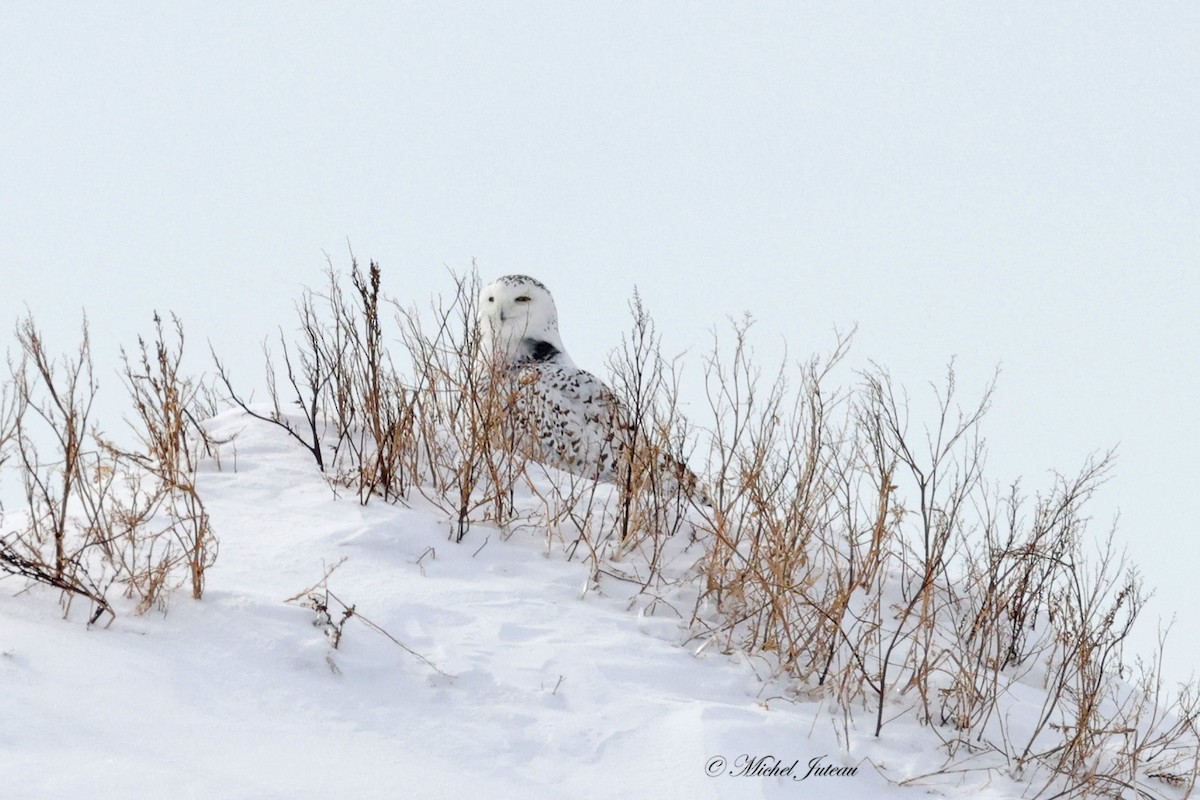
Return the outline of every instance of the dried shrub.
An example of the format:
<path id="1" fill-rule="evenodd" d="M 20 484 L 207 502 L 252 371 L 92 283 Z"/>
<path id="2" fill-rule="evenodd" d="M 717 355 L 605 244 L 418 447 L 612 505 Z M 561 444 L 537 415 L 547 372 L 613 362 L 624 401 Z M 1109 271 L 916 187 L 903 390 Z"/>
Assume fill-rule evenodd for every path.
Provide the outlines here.
<path id="1" fill-rule="evenodd" d="M 166 344 L 160 318 L 155 317 L 156 338 L 152 347 L 139 339 L 139 362 L 124 356 L 126 384 L 136 413 L 139 448 L 119 448 L 96 432 L 92 412 L 97 392 L 86 320 L 76 353 L 56 359 L 48 354 L 42 335 L 30 317 L 20 323 L 16 332 L 21 357 L 10 365 L 10 379 L 0 404 L 0 466 L 12 458 L 25 488 L 21 524 L 0 539 L 0 571 L 59 590 L 65 614 L 76 597 L 90 602 L 89 624 L 116 616 L 108 591 L 115 582 L 124 585 L 127 594 L 138 598 L 138 612 L 164 605 L 167 591 L 190 580 L 193 598 L 202 596 L 204 572 L 216 558 L 216 542 L 194 480 L 201 449 L 210 455 L 216 444 L 199 425 L 195 409 L 198 387 L 179 372 L 183 341 L 181 325 L 175 321 L 178 344 L 174 349 Z"/>
<path id="2" fill-rule="evenodd" d="M 620 408 L 612 434 L 619 458 L 612 484 L 535 466 L 518 385 L 485 356 L 476 322 L 478 276 L 454 276 L 453 295 L 421 310 L 383 296 L 379 266 L 364 274 L 353 263 L 346 292 L 331 269 L 326 296 L 304 295 L 298 344 L 282 346 L 286 376 L 302 418 L 285 416 L 268 357 L 271 406 L 263 413 L 238 400 L 218 364 L 223 384 L 245 410 L 281 426 L 307 449 L 335 484 L 355 487 L 361 502 L 424 500 L 445 514 L 457 542 L 478 522 L 494 523 L 506 532 L 537 527 L 554 547 L 588 562 L 591 587 L 623 585 L 653 608 L 670 607 L 702 644 L 747 654 L 802 696 L 821 696 L 841 711 L 839 732 L 849 743 L 864 712 L 876 737 L 897 717 L 913 716 L 939 735 L 952 770 L 1006 771 L 1034 785 L 1031 796 L 1156 795 L 1156 786 L 1190 791 L 1198 772 L 1197 693 L 1193 684 L 1165 703 L 1159 661 L 1140 665 L 1136 685 L 1125 645 L 1145 602 L 1140 581 L 1105 539 L 1095 553 L 1083 508 L 1111 469 L 1112 453 L 1102 454 L 1030 501 L 1015 482 L 1003 495 L 985 478 L 982 428 L 995 381 L 964 403 L 953 364 L 934 390 L 931 422 L 921 425 L 907 396 L 883 367 L 871 366 L 848 386 L 833 386 L 852 337 L 838 335 L 829 354 L 763 375 L 751 344 L 749 319 L 734 322 L 728 343 L 717 334 L 704 364 L 708 419 L 699 427 L 681 413 L 679 360 L 662 357 L 662 341 L 639 297 L 632 300 L 632 328 L 609 361 L 609 384 Z M 1033 721 L 1012 712 L 1017 684 L 1035 680 L 1045 685 L 1045 703 Z"/>

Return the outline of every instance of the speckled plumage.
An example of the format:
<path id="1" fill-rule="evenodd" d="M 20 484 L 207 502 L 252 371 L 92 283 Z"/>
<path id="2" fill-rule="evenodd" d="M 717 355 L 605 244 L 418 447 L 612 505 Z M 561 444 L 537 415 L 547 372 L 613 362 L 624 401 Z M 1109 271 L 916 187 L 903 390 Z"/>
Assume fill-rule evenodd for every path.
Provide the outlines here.
<path id="1" fill-rule="evenodd" d="M 622 464 L 632 460 L 623 456 L 633 437 L 625 411 L 614 393 L 599 378 L 577 367 L 566 352 L 560 337 L 554 300 L 544 285 L 526 276 L 508 275 L 483 288 L 479 300 L 481 359 L 491 380 L 499 380 L 505 387 L 504 401 L 514 421 L 517 447 L 533 460 L 589 479 L 615 481 Z M 649 442 L 642 435 L 639 439 L 637 463 L 654 463 L 662 490 L 681 490 L 694 501 L 707 505 L 707 497 L 696 476 L 683 462 Z"/>
<path id="2" fill-rule="evenodd" d="M 611 390 L 592 374 L 578 368 L 564 350 L 558 330 L 556 306 L 546 286 L 527 276 L 512 275 L 501 278 L 481 290 L 479 312 L 483 359 L 493 359 L 496 372 L 511 382 L 513 411 L 522 449 L 534 460 L 589 478 L 610 481 L 615 478 L 622 420 L 619 402 Z"/>

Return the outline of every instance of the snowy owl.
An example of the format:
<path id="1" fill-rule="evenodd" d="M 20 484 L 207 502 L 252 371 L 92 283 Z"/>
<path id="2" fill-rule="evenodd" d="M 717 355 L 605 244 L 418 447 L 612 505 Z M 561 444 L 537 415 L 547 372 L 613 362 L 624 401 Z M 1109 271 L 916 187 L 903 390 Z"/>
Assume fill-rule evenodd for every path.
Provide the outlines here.
<path id="1" fill-rule="evenodd" d="M 536 279 L 520 275 L 507 275 L 482 288 L 478 309 L 481 339 L 481 356 L 492 369 L 512 380 L 514 391 L 512 408 L 523 441 L 521 446 L 532 459 L 590 479 L 613 481 L 618 477 L 618 457 L 628 440 L 625 415 L 617 396 L 593 374 L 578 368 L 566 352 L 559 333 L 556 305 L 548 289 Z M 655 452 L 658 464 L 668 468 L 668 474 L 691 495 L 697 486 L 696 478 L 683 463 L 661 452 Z"/>

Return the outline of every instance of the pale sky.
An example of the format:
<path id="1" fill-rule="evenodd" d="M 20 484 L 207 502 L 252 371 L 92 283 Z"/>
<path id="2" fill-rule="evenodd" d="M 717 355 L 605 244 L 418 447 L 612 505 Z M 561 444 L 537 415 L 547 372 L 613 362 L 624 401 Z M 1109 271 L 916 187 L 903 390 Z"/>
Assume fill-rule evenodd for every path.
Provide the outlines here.
<path id="1" fill-rule="evenodd" d="M 1200 5 L 1193 3 L 355 3 L 3 3 L 0 13 L 0 323 L 9 328 L 28 306 L 61 350 L 71 346 L 81 310 L 87 308 L 108 403 L 119 409 L 116 348 L 148 330 L 153 309 L 181 315 L 198 369 L 209 339 L 247 384 L 260 379 L 259 342 L 281 325 L 290 329 L 301 285 L 320 285 L 326 254 L 345 267 L 348 241 L 360 258 L 381 261 L 386 289 L 408 302 L 449 291 L 447 271 L 477 265 L 485 279 L 518 271 L 541 279 L 557 296 L 565 344 L 579 365 L 598 371 L 627 324 L 627 299 L 638 286 L 670 352 L 687 351 L 694 382 L 709 328 L 749 310 L 764 357 L 777 357 L 783 338 L 796 359 L 828 349 L 835 328 L 860 328 L 849 366 L 880 362 L 917 396 L 955 355 L 964 392 L 978 391 L 998 364 L 1003 372 L 987 423 L 990 478 L 1004 483 L 1022 475 L 1030 492 L 1050 486 L 1050 469 L 1073 473 L 1090 452 L 1120 446 L 1116 475 L 1092 505 L 1099 537 L 1120 510 L 1119 536 L 1158 595 L 1143 623 L 1141 642 L 1152 642 L 1155 617 L 1179 616 L 1169 658 L 1172 677 L 1185 677 L 1200 658 L 1192 572 L 1200 554 L 1196 512 L 1200 323 Z"/>

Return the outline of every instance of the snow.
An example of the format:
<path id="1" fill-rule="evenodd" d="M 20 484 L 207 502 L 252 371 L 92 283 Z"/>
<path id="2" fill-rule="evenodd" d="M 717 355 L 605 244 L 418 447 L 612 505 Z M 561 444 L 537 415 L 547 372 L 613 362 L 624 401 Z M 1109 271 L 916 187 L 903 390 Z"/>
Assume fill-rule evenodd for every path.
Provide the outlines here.
<path id="1" fill-rule="evenodd" d="M 277 428 L 229 411 L 210 423 L 218 435 L 238 434 L 218 464 L 206 463 L 200 483 L 221 548 L 201 602 L 178 590 L 165 613 L 135 614 L 127 603 L 111 626 L 86 627 L 82 607 L 61 618 L 52 593 L 11 580 L 0 583 L 0 768 L 5 798 L 234 798 L 559 797 L 753 798 L 914 796 L 929 793 L 986 798 L 1018 797 L 1024 787 L 994 772 L 950 774 L 901 788 L 903 780 L 939 771 L 946 762 L 935 735 L 904 717 L 887 724 L 880 740 L 842 720 L 829 704 L 784 698 L 784 687 L 763 679 L 763 666 L 691 640 L 671 608 L 611 578 L 593 587 L 586 567 L 545 531 L 528 525 L 508 532 L 475 524 L 460 544 L 449 539 L 450 523 L 430 507 L 358 502 L 352 492 L 339 497 L 304 453 Z M 354 609 L 336 649 L 301 596 L 329 571 L 325 588 Z M 771 777 L 734 775 L 750 758 L 793 773 Z M 826 767 L 856 767 L 855 775 L 805 775 L 811 759 Z M 330 603 L 334 623 L 342 607 Z"/>

